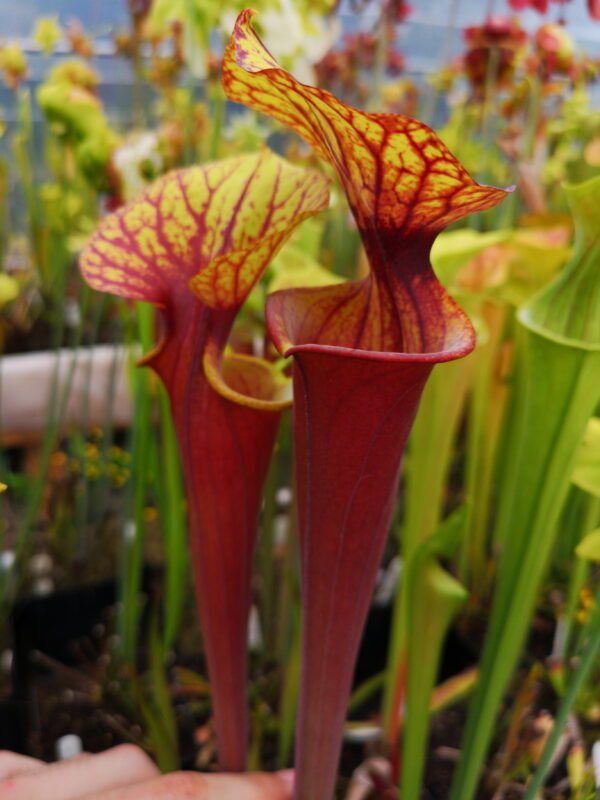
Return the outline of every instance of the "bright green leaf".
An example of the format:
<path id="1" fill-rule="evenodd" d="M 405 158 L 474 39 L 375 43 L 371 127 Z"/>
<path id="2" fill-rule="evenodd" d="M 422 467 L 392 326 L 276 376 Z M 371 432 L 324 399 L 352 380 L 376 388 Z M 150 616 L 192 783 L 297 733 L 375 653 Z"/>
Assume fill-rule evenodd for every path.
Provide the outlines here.
<path id="1" fill-rule="evenodd" d="M 577 455 L 572 479 L 574 484 L 585 491 L 600 498 L 600 418 L 592 417 L 589 421 Z"/>
<path id="2" fill-rule="evenodd" d="M 460 270 L 475 256 L 487 248 L 507 240 L 512 234 L 511 230 L 483 233 L 470 229 L 460 229 L 441 233 L 436 239 L 431 250 L 431 261 L 435 271 L 442 282 L 447 285 L 451 284 Z"/>
<path id="3" fill-rule="evenodd" d="M 289 244 L 274 259 L 271 266 L 272 277 L 268 285 L 268 293 L 284 289 L 307 287 L 326 286 L 344 282 L 344 279 L 326 269 L 300 249 Z"/>
<path id="4" fill-rule="evenodd" d="M 18 296 L 20 289 L 19 283 L 15 278 L 5 273 L 0 273 L 0 307 L 13 300 Z"/>
<path id="5" fill-rule="evenodd" d="M 575 551 L 579 558 L 600 562 L 600 528 L 595 530 L 586 536 L 584 538 L 577 547 Z"/>

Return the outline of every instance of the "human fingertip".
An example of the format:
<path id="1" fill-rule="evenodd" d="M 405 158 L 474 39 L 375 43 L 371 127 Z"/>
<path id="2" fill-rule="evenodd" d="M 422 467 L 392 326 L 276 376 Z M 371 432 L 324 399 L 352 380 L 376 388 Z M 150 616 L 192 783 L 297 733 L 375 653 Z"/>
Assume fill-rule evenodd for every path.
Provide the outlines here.
<path id="1" fill-rule="evenodd" d="M 284 770 L 277 773 L 278 778 L 284 785 L 287 790 L 292 791 L 294 787 L 295 776 L 293 768 L 292 769 Z"/>

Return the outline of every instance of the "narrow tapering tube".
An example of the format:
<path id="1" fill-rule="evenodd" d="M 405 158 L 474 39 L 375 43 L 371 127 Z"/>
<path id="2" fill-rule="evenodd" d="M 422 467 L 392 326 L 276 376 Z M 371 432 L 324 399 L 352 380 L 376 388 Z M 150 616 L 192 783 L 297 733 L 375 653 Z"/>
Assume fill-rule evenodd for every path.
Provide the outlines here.
<path id="1" fill-rule="evenodd" d="M 240 771 L 246 768 L 248 717 L 246 698 L 246 637 L 254 546 L 262 489 L 282 408 L 290 403 L 285 397 L 286 380 L 265 360 L 223 352 L 236 314 L 278 248 L 303 219 L 323 209 L 328 203 L 327 180 L 317 173 L 295 168 L 267 151 L 170 173 L 101 224 L 82 253 L 80 263 L 84 277 L 94 288 L 132 299 L 148 301 L 161 308 L 165 333 L 157 348 L 142 360 L 157 372 L 168 392 L 180 449 L 189 509 L 189 531 L 199 613 L 211 686 L 220 765 L 226 771 Z"/>
<path id="2" fill-rule="evenodd" d="M 432 365 L 416 363 L 399 370 L 397 363 L 310 352 L 297 353 L 294 366 L 294 439 L 296 450 L 296 482 L 300 515 L 304 625 L 303 655 L 298 728 L 300 739 L 296 764 L 301 782 L 297 796 L 303 799 L 333 797 L 341 740 L 357 651 L 396 498 L 400 461 L 421 392 Z"/>
<path id="3" fill-rule="evenodd" d="M 503 190 L 478 185 L 427 126 L 403 116 L 365 113 L 347 106 L 328 92 L 301 84 L 277 64 L 251 27 L 252 11 L 243 11 L 238 19 L 223 61 L 223 84 L 228 96 L 288 124 L 334 166 L 356 220 L 369 259 L 370 273 L 364 280 L 315 289 L 292 289 L 275 293 L 267 301 L 267 326 L 280 353 L 294 357 L 294 414 L 296 478 L 302 567 L 303 641 L 300 707 L 296 746 L 296 800 L 332 800 L 343 725 L 356 652 L 395 501 L 401 456 L 423 387 L 433 365 L 469 354 L 474 345 L 474 332 L 467 317 L 437 281 L 428 258 L 438 231 L 469 213 L 496 205 L 506 196 Z"/>

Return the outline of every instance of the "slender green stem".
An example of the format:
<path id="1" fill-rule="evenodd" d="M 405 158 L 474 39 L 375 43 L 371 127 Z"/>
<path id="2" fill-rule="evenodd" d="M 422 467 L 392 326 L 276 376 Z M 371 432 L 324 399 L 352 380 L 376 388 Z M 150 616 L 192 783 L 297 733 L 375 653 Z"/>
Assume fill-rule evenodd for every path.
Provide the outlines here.
<path id="1" fill-rule="evenodd" d="M 585 559 L 575 557 L 575 562 L 571 571 L 564 616 L 565 622 L 563 648 L 564 646 L 564 659 L 568 657 L 576 611 L 579 603 L 580 593 L 585 583 L 589 570 L 589 562 Z M 585 499 L 585 507 L 580 530 L 580 539 L 589 533 L 595 528 L 600 517 L 600 498 L 587 495 Z"/>
<path id="2" fill-rule="evenodd" d="M 289 508 L 289 527 L 285 543 L 278 588 L 276 606 L 278 610 L 276 645 L 276 659 L 278 664 L 285 664 L 289 650 L 289 644 L 294 634 L 292 624 L 294 609 L 299 607 L 299 597 L 297 559 L 297 536 L 295 528 L 295 508 Z"/>
<path id="3" fill-rule="evenodd" d="M 84 481 L 81 493 L 77 495 L 75 506 L 75 527 L 79 537 L 79 545 L 81 552 L 86 552 L 86 525 L 90 496 L 90 486 L 88 481 Z M 80 311 L 83 319 L 90 319 L 91 340 L 96 340 L 99 329 L 102 311 L 106 301 L 105 295 L 100 297 L 98 303 L 89 311 L 91 291 L 87 285 L 82 283 L 82 289 L 80 301 Z M 85 367 L 84 389 L 81 407 L 81 431 L 87 432 L 89 428 L 90 412 L 90 400 L 92 388 L 93 352 L 90 351 Z M 73 348 L 79 346 L 83 331 L 83 326 L 79 325 L 76 330 L 73 339 Z"/>
<path id="4" fill-rule="evenodd" d="M 408 455 L 405 494 L 406 513 L 401 533 L 401 540 L 404 575 L 408 574 L 413 556 L 421 543 L 429 538 L 438 524 L 443 511 L 446 480 L 451 462 L 453 444 L 461 417 L 474 361 L 467 359 L 438 367 L 431 375 L 423 393 L 420 406 L 412 429 Z M 383 705 L 384 728 L 389 745 L 394 746 L 390 739 L 396 726 L 398 694 L 398 678 L 405 649 L 406 635 L 414 609 L 405 595 L 401 584 L 394 603 Z"/>
<path id="5" fill-rule="evenodd" d="M 164 661 L 164 652 L 158 626 L 158 615 L 157 610 L 153 609 L 151 616 L 149 636 L 149 648 L 150 686 L 151 696 L 156 718 L 160 723 L 164 732 L 164 746 L 161 750 L 161 758 L 159 765 L 162 772 L 168 772 L 176 770 L 180 764 L 178 743 L 177 724 L 172 702 Z"/>
<path id="6" fill-rule="evenodd" d="M 144 510 L 146 502 L 147 472 L 150 460 L 151 444 L 150 440 L 152 400 L 150 386 L 150 376 L 147 371 L 136 368 L 133 376 L 134 384 L 134 404 L 135 412 L 132 438 L 132 479 L 131 486 L 133 511 L 132 519 L 126 522 L 124 527 L 120 583 L 122 604 L 119 624 L 122 655 L 128 663 L 134 664 L 138 631 L 138 624 L 141 610 L 140 589 L 142 572 L 143 550 Z M 143 348 L 146 352 L 151 346 L 153 335 L 153 308 L 147 304 L 137 303 L 139 337 Z"/>
<path id="7" fill-rule="evenodd" d="M 383 688 L 386 677 L 386 670 L 384 670 L 369 678 L 359 685 L 353 692 L 348 703 L 348 714 L 352 713 L 368 700 L 376 692 Z"/>
<path id="8" fill-rule="evenodd" d="M 407 564 L 403 560 L 403 571 L 395 594 L 389 643 L 388 648 L 388 658 L 385 673 L 384 692 L 382 706 L 382 721 L 384 732 L 384 738 L 392 747 L 396 722 L 397 704 L 401 700 L 398 696 L 401 662 L 404 656 L 407 625 L 407 611 L 406 582 L 404 578 Z"/>
<path id="9" fill-rule="evenodd" d="M 481 600 L 486 594 L 486 588 L 489 581 L 487 574 L 487 555 L 489 524 L 495 461 L 502 426 L 503 410 L 503 398 L 499 394 L 499 385 L 494 388 L 495 372 L 498 367 L 498 355 L 503 336 L 504 321 L 506 312 L 504 308 L 490 304 L 483 309 L 487 324 L 488 340 L 479 345 L 472 357 L 474 361 L 473 378 L 467 420 L 466 463 L 466 494 L 469 504 L 469 520 L 459 559 L 459 573 L 461 581 L 470 588 L 473 597 Z"/>
<path id="10" fill-rule="evenodd" d="M 467 580 L 472 585 L 478 587 L 477 591 L 479 595 L 484 580 L 486 544 L 486 529 L 489 510 L 489 495 L 491 484 L 491 454 L 486 446 L 486 424 L 489 384 L 492 362 L 492 358 L 479 358 L 469 407 L 467 445 L 466 478 L 467 494 L 471 502 L 471 509 L 468 533 L 461 551 L 460 572 L 463 581 Z"/>
<path id="11" fill-rule="evenodd" d="M 425 760 L 429 718 L 430 700 L 439 664 L 442 647 L 448 628 L 461 605 L 466 601 L 468 593 L 452 576 L 441 568 L 435 559 L 430 559 L 429 563 L 420 565 L 413 577 L 412 606 L 409 634 L 406 704 L 406 722 L 402 739 L 401 797 L 405 800 L 419 800 Z"/>
<path id="12" fill-rule="evenodd" d="M 553 727 L 546 743 L 539 763 L 533 778 L 529 784 L 523 800 L 534 800 L 545 779 L 560 737 L 564 730 L 570 712 L 584 684 L 597 662 L 598 654 L 600 650 L 600 606 L 600 590 L 597 591 L 595 601 L 595 613 L 588 633 L 589 637 L 580 656 L 578 664 L 569 682 L 568 688 L 555 718 Z"/>
<path id="13" fill-rule="evenodd" d="M 212 97 L 212 128 L 211 141 L 209 153 L 209 160 L 213 161 L 219 158 L 220 153 L 225 115 L 225 108 L 226 100 L 225 95 L 220 83 L 216 82 L 211 93 Z"/>
<path id="14" fill-rule="evenodd" d="M 159 768 L 164 773 L 175 771 L 180 765 L 176 721 L 164 665 L 162 644 L 158 628 L 156 608 L 150 618 L 148 647 L 149 657 L 149 669 L 148 680 L 143 681 L 137 676 L 134 666 L 130 663 L 130 685 L 134 699 L 144 718 L 148 738 Z"/>
<path id="15" fill-rule="evenodd" d="M 156 476 L 157 489 L 163 482 L 161 475 L 164 477 L 164 495 L 163 524 L 165 540 L 166 566 L 166 581 L 165 585 L 163 645 L 166 652 L 171 648 L 179 630 L 185 602 L 186 593 L 189 586 L 188 573 L 189 558 L 187 544 L 187 532 L 185 506 L 185 496 L 178 444 L 171 416 L 168 397 L 162 385 L 158 393 L 162 441 L 162 472 Z"/>
<path id="16" fill-rule="evenodd" d="M 269 661 L 273 656 L 275 644 L 275 627 L 274 623 L 276 615 L 273 614 L 275 576 L 274 531 L 276 507 L 276 494 L 278 486 L 279 468 L 277 453 L 275 453 L 271 462 L 265 483 L 264 496 L 264 504 L 261 521 L 261 527 L 257 550 L 258 572 L 260 579 L 260 590 L 259 603 L 261 622 L 264 634 L 264 645 L 262 653 L 262 657 L 265 662 Z"/>
<path id="17" fill-rule="evenodd" d="M 29 233 L 36 259 L 36 266 L 40 273 L 42 283 L 45 287 L 50 279 L 47 260 L 45 256 L 39 205 L 33 171 L 33 166 L 36 162 L 32 139 L 31 97 L 28 90 L 24 89 L 19 92 L 17 99 L 19 129 L 12 142 L 13 151 L 15 162 L 20 178 L 21 189 L 24 195 L 29 227 Z"/>
<path id="18" fill-rule="evenodd" d="M 302 629 L 299 608 L 294 609 L 292 640 L 283 671 L 283 681 L 280 699 L 279 726 L 279 740 L 277 765 L 280 770 L 289 764 L 294 739 L 300 678 Z"/>
<path id="19" fill-rule="evenodd" d="M 114 417 L 117 382 L 121 365 L 122 352 L 115 347 L 108 375 L 108 382 L 104 417 L 101 423 L 102 429 L 102 436 L 100 446 L 100 452 L 101 462 L 106 466 L 109 462 L 111 449 L 115 443 Z M 104 509 L 108 507 L 111 490 L 112 478 L 105 469 L 94 492 L 95 508 Z"/>

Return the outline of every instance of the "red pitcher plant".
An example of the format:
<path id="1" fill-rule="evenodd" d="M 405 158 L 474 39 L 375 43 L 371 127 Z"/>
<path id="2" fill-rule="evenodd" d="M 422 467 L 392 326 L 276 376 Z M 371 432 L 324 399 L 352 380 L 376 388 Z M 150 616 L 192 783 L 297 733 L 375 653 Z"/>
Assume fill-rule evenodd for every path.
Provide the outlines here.
<path id="1" fill-rule="evenodd" d="M 247 741 L 246 669 L 246 631 L 250 605 L 253 554 L 262 490 L 282 410 L 290 402 L 285 396 L 288 380 L 264 359 L 224 351 L 235 316 L 277 249 L 300 222 L 328 204 L 328 181 L 319 174 L 294 167 L 266 150 L 258 154 L 242 156 L 170 173 L 125 206 L 105 219 L 91 238 L 79 259 L 83 275 L 91 287 L 131 299 L 147 301 L 161 309 L 165 328 L 160 344 L 140 362 L 153 368 L 167 388 L 180 449 L 189 509 L 189 532 L 199 611 L 212 693 L 220 766 L 229 772 L 245 769 Z"/>
<path id="2" fill-rule="evenodd" d="M 507 195 L 503 190 L 477 184 L 428 127 L 406 116 L 364 113 L 346 105 L 328 92 L 301 84 L 279 66 L 251 27 L 252 10 L 240 13 L 223 61 L 223 84 L 229 98 L 263 112 L 291 127 L 334 167 L 348 199 L 369 260 L 370 272 L 364 279 L 328 287 L 283 290 L 268 297 L 266 314 L 269 333 L 283 356 L 294 356 L 294 432 L 297 498 L 301 552 L 303 623 L 303 654 L 296 757 L 296 800 L 331 800 L 355 658 L 396 499 L 401 457 L 425 382 L 434 364 L 466 356 L 476 343 L 470 321 L 434 276 L 428 256 L 434 239 L 443 228 L 470 213 L 495 206 Z"/>

